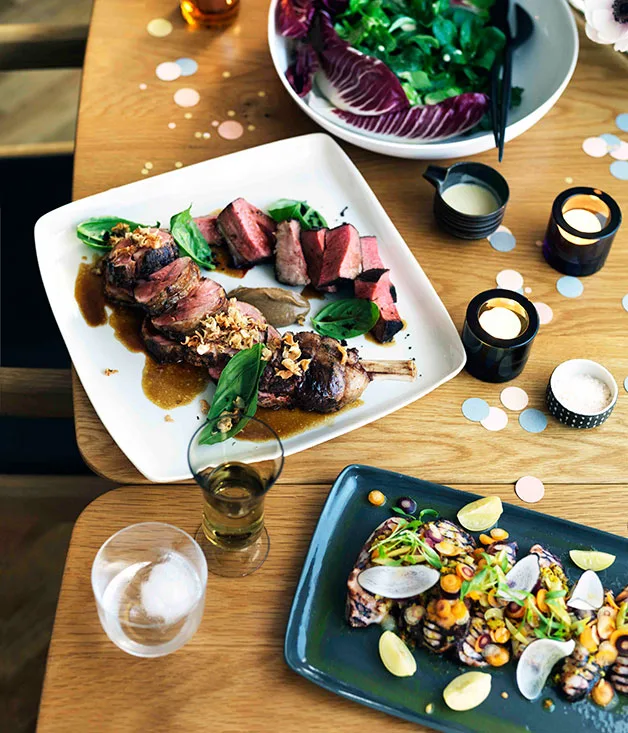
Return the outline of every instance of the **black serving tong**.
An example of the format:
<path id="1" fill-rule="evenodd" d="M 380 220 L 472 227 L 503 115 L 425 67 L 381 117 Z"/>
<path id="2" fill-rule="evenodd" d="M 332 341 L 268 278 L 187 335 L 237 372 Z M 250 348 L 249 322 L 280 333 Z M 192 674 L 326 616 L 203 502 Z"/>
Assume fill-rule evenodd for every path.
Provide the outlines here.
<path id="1" fill-rule="evenodd" d="M 533 33 L 534 27 L 532 18 L 520 5 L 516 5 L 508 0 L 497 0 L 491 10 L 491 22 L 505 34 L 506 41 L 502 57 L 497 59 L 493 65 L 491 73 L 491 113 L 493 132 L 496 146 L 498 150 L 498 161 L 502 162 L 505 142 L 505 133 L 511 101 L 512 77 L 512 62 L 514 50 L 528 40 Z"/>

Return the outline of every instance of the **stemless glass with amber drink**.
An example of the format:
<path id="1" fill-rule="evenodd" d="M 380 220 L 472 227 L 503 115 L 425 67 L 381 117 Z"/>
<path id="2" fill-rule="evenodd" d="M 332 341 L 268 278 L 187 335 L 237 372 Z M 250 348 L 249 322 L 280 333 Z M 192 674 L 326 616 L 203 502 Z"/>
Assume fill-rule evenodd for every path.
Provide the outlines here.
<path id="1" fill-rule="evenodd" d="M 281 473 L 284 456 L 282 443 L 272 428 L 256 418 L 248 418 L 245 428 L 232 437 L 222 437 L 224 429 L 240 418 L 236 415 L 223 415 L 213 420 L 209 420 L 194 434 L 188 449 L 189 466 L 196 481 L 201 488 L 203 497 L 202 523 L 195 537 L 206 556 L 209 571 L 218 575 L 234 577 L 249 575 L 262 565 L 269 551 L 270 541 L 264 522 L 264 497 Z M 218 436 L 216 441 L 209 444 L 203 442 L 207 435 Z"/>
<path id="2" fill-rule="evenodd" d="M 181 12 L 187 23 L 193 26 L 198 25 L 209 27 L 218 27 L 227 25 L 233 21 L 237 16 L 239 11 L 239 0 L 181 0 L 180 3 Z"/>

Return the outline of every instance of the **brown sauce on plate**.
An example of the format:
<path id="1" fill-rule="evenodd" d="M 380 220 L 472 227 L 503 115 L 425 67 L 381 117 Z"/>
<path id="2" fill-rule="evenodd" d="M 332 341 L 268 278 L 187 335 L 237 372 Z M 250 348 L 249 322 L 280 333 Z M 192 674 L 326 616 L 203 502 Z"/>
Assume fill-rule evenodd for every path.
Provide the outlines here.
<path id="1" fill-rule="evenodd" d="M 395 338 L 387 342 L 381 342 L 375 338 L 371 332 L 367 332 L 364 336 L 366 340 L 378 346 L 383 347 L 390 347 L 396 345 Z"/>
<path id="2" fill-rule="evenodd" d="M 207 370 L 202 368 L 186 364 L 159 364 L 147 355 L 142 377 L 142 388 L 144 393 L 149 400 L 163 409 L 170 410 L 190 403 L 199 394 L 204 391 L 210 380 Z"/>
<path id="3" fill-rule="evenodd" d="M 322 300 L 325 298 L 325 294 L 314 289 L 314 288 L 311 284 L 306 286 L 301 292 L 301 296 L 309 300 L 313 299 L 318 300 Z"/>
<path id="4" fill-rule="evenodd" d="M 213 258 L 216 265 L 216 271 L 232 277 L 241 279 L 246 275 L 250 268 L 251 267 L 236 268 L 232 265 L 231 258 L 227 246 L 213 246 L 212 249 Z"/>
<path id="5" fill-rule="evenodd" d="M 109 324 L 113 330 L 115 338 L 121 342 L 129 351 L 136 353 L 140 352 L 146 353 L 145 347 L 141 335 L 141 327 L 144 317 L 144 313 L 139 309 L 130 307 L 126 307 L 116 303 L 108 303 L 108 306 L 112 311 L 109 317 Z"/>
<path id="6" fill-rule="evenodd" d="M 106 301 L 101 276 L 95 272 L 96 261 L 92 262 L 81 262 L 76 278 L 74 294 L 81 313 L 87 324 L 92 327 L 104 325 L 107 321 L 107 314 L 105 310 Z"/>

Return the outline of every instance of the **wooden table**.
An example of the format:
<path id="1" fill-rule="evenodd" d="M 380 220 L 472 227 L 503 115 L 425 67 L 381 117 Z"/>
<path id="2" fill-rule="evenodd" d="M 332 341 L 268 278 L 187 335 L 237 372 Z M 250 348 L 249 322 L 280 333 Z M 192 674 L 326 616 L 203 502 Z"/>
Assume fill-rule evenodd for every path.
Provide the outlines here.
<path id="1" fill-rule="evenodd" d="M 462 243 L 437 232 L 431 214 L 432 189 L 421 177 L 424 164 L 378 156 L 345 144 L 346 150 L 363 173 L 427 273 L 460 329 L 467 303 L 476 293 L 494 286 L 496 273 L 507 268 L 519 270 L 532 290 L 531 298 L 551 305 L 555 319 L 539 331 L 526 372 L 514 382 L 528 391 L 533 407 L 542 408 L 548 376 L 558 363 L 572 357 L 590 357 L 605 363 L 620 385 L 621 396 L 612 418 L 598 430 L 574 432 L 552 420 L 545 433 L 534 435 L 522 431 L 513 412 L 508 427 L 497 435 L 465 420 L 459 408 L 466 397 L 479 396 L 498 406 L 501 386 L 480 383 L 465 373 L 414 404 L 383 420 L 288 459 L 282 481 L 329 483 L 348 462 L 367 462 L 444 483 L 511 483 L 530 473 L 549 483 L 620 482 L 626 480 L 625 446 L 628 424 L 628 395 L 621 385 L 628 374 L 627 317 L 620 300 L 628 290 L 626 228 L 619 234 L 605 269 L 585 281 L 585 294 L 574 301 L 561 297 L 554 286 L 559 275 L 546 264 L 535 241 L 542 238 L 554 196 L 570 184 L 601 186 L 628 211 L 628 184 L 610 176 L 607 159 L 591 159 L 580 150 L 585 137 L 615 130 L 614 119 L 628 97 L 628 76 L 625 58 L 607 47 L 595 46 L 581 34 L 582 50 L 574 79 L 554 109 L 534 128 L 508 145 L 502 169 L 512 190 L 505 222 L 517 236 L 517 249 L 507 254 L 494 251 L 487 242 Z M 266 40 L 267 2 L 246 0 L 237 24 L 221 33 L 186 29 L 172 0 L 96 0 L 86 58 L 77 140 L 74 195 L 79 198 L 140 178 L 145 161 L 153 164 L 151 175 L 171 170 L 177 161 L 187 164 L 316 129 L 289 99 L 271 65 Z M 96 471 L 121 484 L 145 481 L 112 442 L 75 376 L 74 399 L 78 444 L 87 463 Z M 199 73 L 175 82 L 161 82 L 154 77 L 157 63 L 187 55 L 199 61 Z M 210 121 L 227 119 L 230 109 L 245 126 L 244 137 L 233 142 L 220 139 Z M 198 89 L 202 99 L 188 120 L 172 100 L 173 90 L 185 85 Z M 155 39 L 144 30 L 149 19 L 169 16 L 176 28 L 167 38 Z M 496 165 L 495 151 L 476 158 Z M 211 139 L 195 138 L 194 132 L 212 131 Z"/>
<path id="2" fill-rule="evenodd" d="M 293 594 L 314 525 L 327 495 L 327 485 L 280 484 L 272 489 L 266 502 L 267 525 L 271 538 L 271 550 L 265 565 L 254 575 L 238 580 L 209 576 L 205 615 L 197 635 L 182 649 L 170 656 L 151 660 L 134 658 L 117 649 L 106 637 L 98 621 L 89 578 L 91 565 L 99 546 L 115 531 L 139 521 L 166 521 L 193 533 L 199 525 L 200 491 L 190 486 L 140 486 L 119 488 L 99 498 L 84 511 L 76 524 L 68 556 L 49 655 L 38 728 L 38 733 L 205 733 L 208 729 L 220 733 L 305 731 L 309 733 L 339 731 L 349 733 L 428 730 L 357 705 L 315 686 L 291 671 L 283 660 L 283 638 Z M 607 485 L 549 485 L 541 507 L 545 512 L 627 536 L 625 512 L 618 511 L 625 499 L 623 487 Z M 484 493 L 510 497 L 511 487 L 506 485 L 463 487 Z"/>

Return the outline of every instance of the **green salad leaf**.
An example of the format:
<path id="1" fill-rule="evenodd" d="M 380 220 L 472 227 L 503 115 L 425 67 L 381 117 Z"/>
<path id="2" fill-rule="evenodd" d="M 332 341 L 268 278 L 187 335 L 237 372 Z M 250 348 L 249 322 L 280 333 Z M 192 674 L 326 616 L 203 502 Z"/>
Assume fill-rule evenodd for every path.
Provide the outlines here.
<path id="1" fill-rule="evenodd" d="M 312 324 L 316 332 L 324 336 L 328 336 L 340 340 L 352 338 L 368 332 L 376 323 L 379 317 L 379 307 L 371 301 L 365 299 L 349 298 L 335 301 L 327 305 L 312 318 Z"/>
<path id="2" fill-rule="evenodd" d="M 199 436 L 199 443 L 207 445 L 218 443 L 232 437 L 245 427 L 249 418 L 254 416 L 257 408 L 259 382 L 267 363 L 262 360 L 263 344 L 259 343 L 252 347 L 238 352 L 233 356 L 221 373 L 207 417 L 208 423 Z M 224 415 L 231 419 L 231 425 L 224 431 L 216 430 L 215 421 Z"/>
<path id="3" fill-rule="evenodd" d="M 203 236 L 198 226 L 191 216 L 191 205 L 187 209 L 174 215 L 171 219 L 170 224 L 171 233 L 175 241 L 181 250 L 195 261 L 200 267 L 211 270 L 216 268 L 212 251 L 208 243 Z"/>
<path id="4" fill-rule="evenodd" d="M 292 219 L 298 220 L 302 228 L 306 230 L 317 228 L 328 227 L 327 223 L 323 216 L 317 211 L 308 205 L 307 202 L 288 199 L 280 199 L 273 204 L 268 209 L 269 214 L 276 222 L 280 222 Z"/>
<path id="5" fill-rule="evenodd" d="M 113 245 L 110 243 L 111 231 L 117 224 L 126 224 L 132 232 L 141 227 L 146 227 L 147 225 L 131 221 L 120 217 L 110 216 L 105 216 L 101 217 L 94 217 L 77 224 L 76 235 L 84 244 L 94 249 L 104 251 L 109 251 Z"/>

